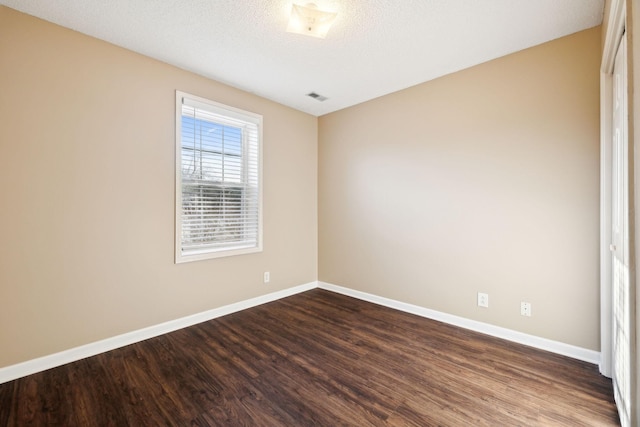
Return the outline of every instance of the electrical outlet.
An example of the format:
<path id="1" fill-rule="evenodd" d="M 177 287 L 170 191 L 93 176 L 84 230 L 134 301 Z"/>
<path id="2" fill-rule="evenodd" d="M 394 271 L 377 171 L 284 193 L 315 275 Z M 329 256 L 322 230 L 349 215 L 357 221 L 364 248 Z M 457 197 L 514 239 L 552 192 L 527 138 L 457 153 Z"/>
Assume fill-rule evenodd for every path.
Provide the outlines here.
<path id="1" fill-rule="evenodd" d="M 264 283 L 269 283 L 270 281 L 270 273 L 268 272 L 264 272 L 264 276 L 263 279 Z"/>
<path id="2" fill-rule="evenodd" d="M 477 297 L 477 304 L 479 307 L 483 307 L 488 308 L 489 304 L 489 297 L 487 293 L 484 293 L 478 292 Z"/>
<path id="3" fill-rule="evenodd" d="M 530 317 L 532 314 L 531 304 L 528 302 L 521 302 L 521 315 L 524 316 Z"/>

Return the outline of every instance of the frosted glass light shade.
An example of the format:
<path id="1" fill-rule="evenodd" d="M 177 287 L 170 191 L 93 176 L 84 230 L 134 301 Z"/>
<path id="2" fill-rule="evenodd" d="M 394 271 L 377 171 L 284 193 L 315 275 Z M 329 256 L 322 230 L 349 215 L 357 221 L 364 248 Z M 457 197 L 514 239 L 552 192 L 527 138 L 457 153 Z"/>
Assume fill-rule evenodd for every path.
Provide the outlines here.
<path id="1" fill-rule="evenodd" d="M 325 38 L 338 13 L 319 10 L 315 4 L 310 3 L 304 6 L 293 4 L 291 14 L 287 28 L 287 32 L 307 35 L 319 38 Z"/>

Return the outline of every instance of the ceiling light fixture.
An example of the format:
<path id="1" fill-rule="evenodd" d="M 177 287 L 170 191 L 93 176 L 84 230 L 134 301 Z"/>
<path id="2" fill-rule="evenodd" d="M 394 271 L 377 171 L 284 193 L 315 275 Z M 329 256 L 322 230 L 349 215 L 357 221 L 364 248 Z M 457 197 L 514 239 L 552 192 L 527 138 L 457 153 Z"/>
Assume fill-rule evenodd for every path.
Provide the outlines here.
<path id="1" fill-rule="evenodd" d="M 287 28 L 287 32 L 307 35 L 319 38 L 325 38 L 338 13 L 319 10 L 317 6 L 313 3 L 309 3 L 305 6 L 294 4 L 292 6 L 291 14 Z"/>

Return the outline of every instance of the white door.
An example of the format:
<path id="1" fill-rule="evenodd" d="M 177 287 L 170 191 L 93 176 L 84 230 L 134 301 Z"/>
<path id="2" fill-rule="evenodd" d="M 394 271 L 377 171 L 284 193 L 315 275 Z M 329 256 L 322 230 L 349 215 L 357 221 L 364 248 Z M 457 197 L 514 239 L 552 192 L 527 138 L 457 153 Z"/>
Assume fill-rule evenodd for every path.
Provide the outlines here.
<path id="1" fill-rule="evenodd" d="M 627 111 L 626 34 L 622 40 L 615 59 L 613 82 L 612 159 L 612 249 L 613 331 L 613 380 L 614 394 L 623 427 L 630 426 L 630 388 L 631 384 L 630 377 L 631 372 L 630 331 L 629 273 L 628 188 L 628 160 Z"/>

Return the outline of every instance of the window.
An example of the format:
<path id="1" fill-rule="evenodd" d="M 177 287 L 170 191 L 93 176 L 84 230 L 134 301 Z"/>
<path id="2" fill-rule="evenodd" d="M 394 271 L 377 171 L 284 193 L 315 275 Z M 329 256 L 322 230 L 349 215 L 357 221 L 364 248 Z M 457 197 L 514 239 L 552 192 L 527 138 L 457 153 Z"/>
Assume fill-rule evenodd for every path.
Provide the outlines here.
<path id="1" fill-rule="evenodd" d="M 176 250 L 175 257 L 176 263 L 262 251 L 261 178 L 261 138 L 262 116 L 240 110 L 177 91 L 176 96 Z"/>

